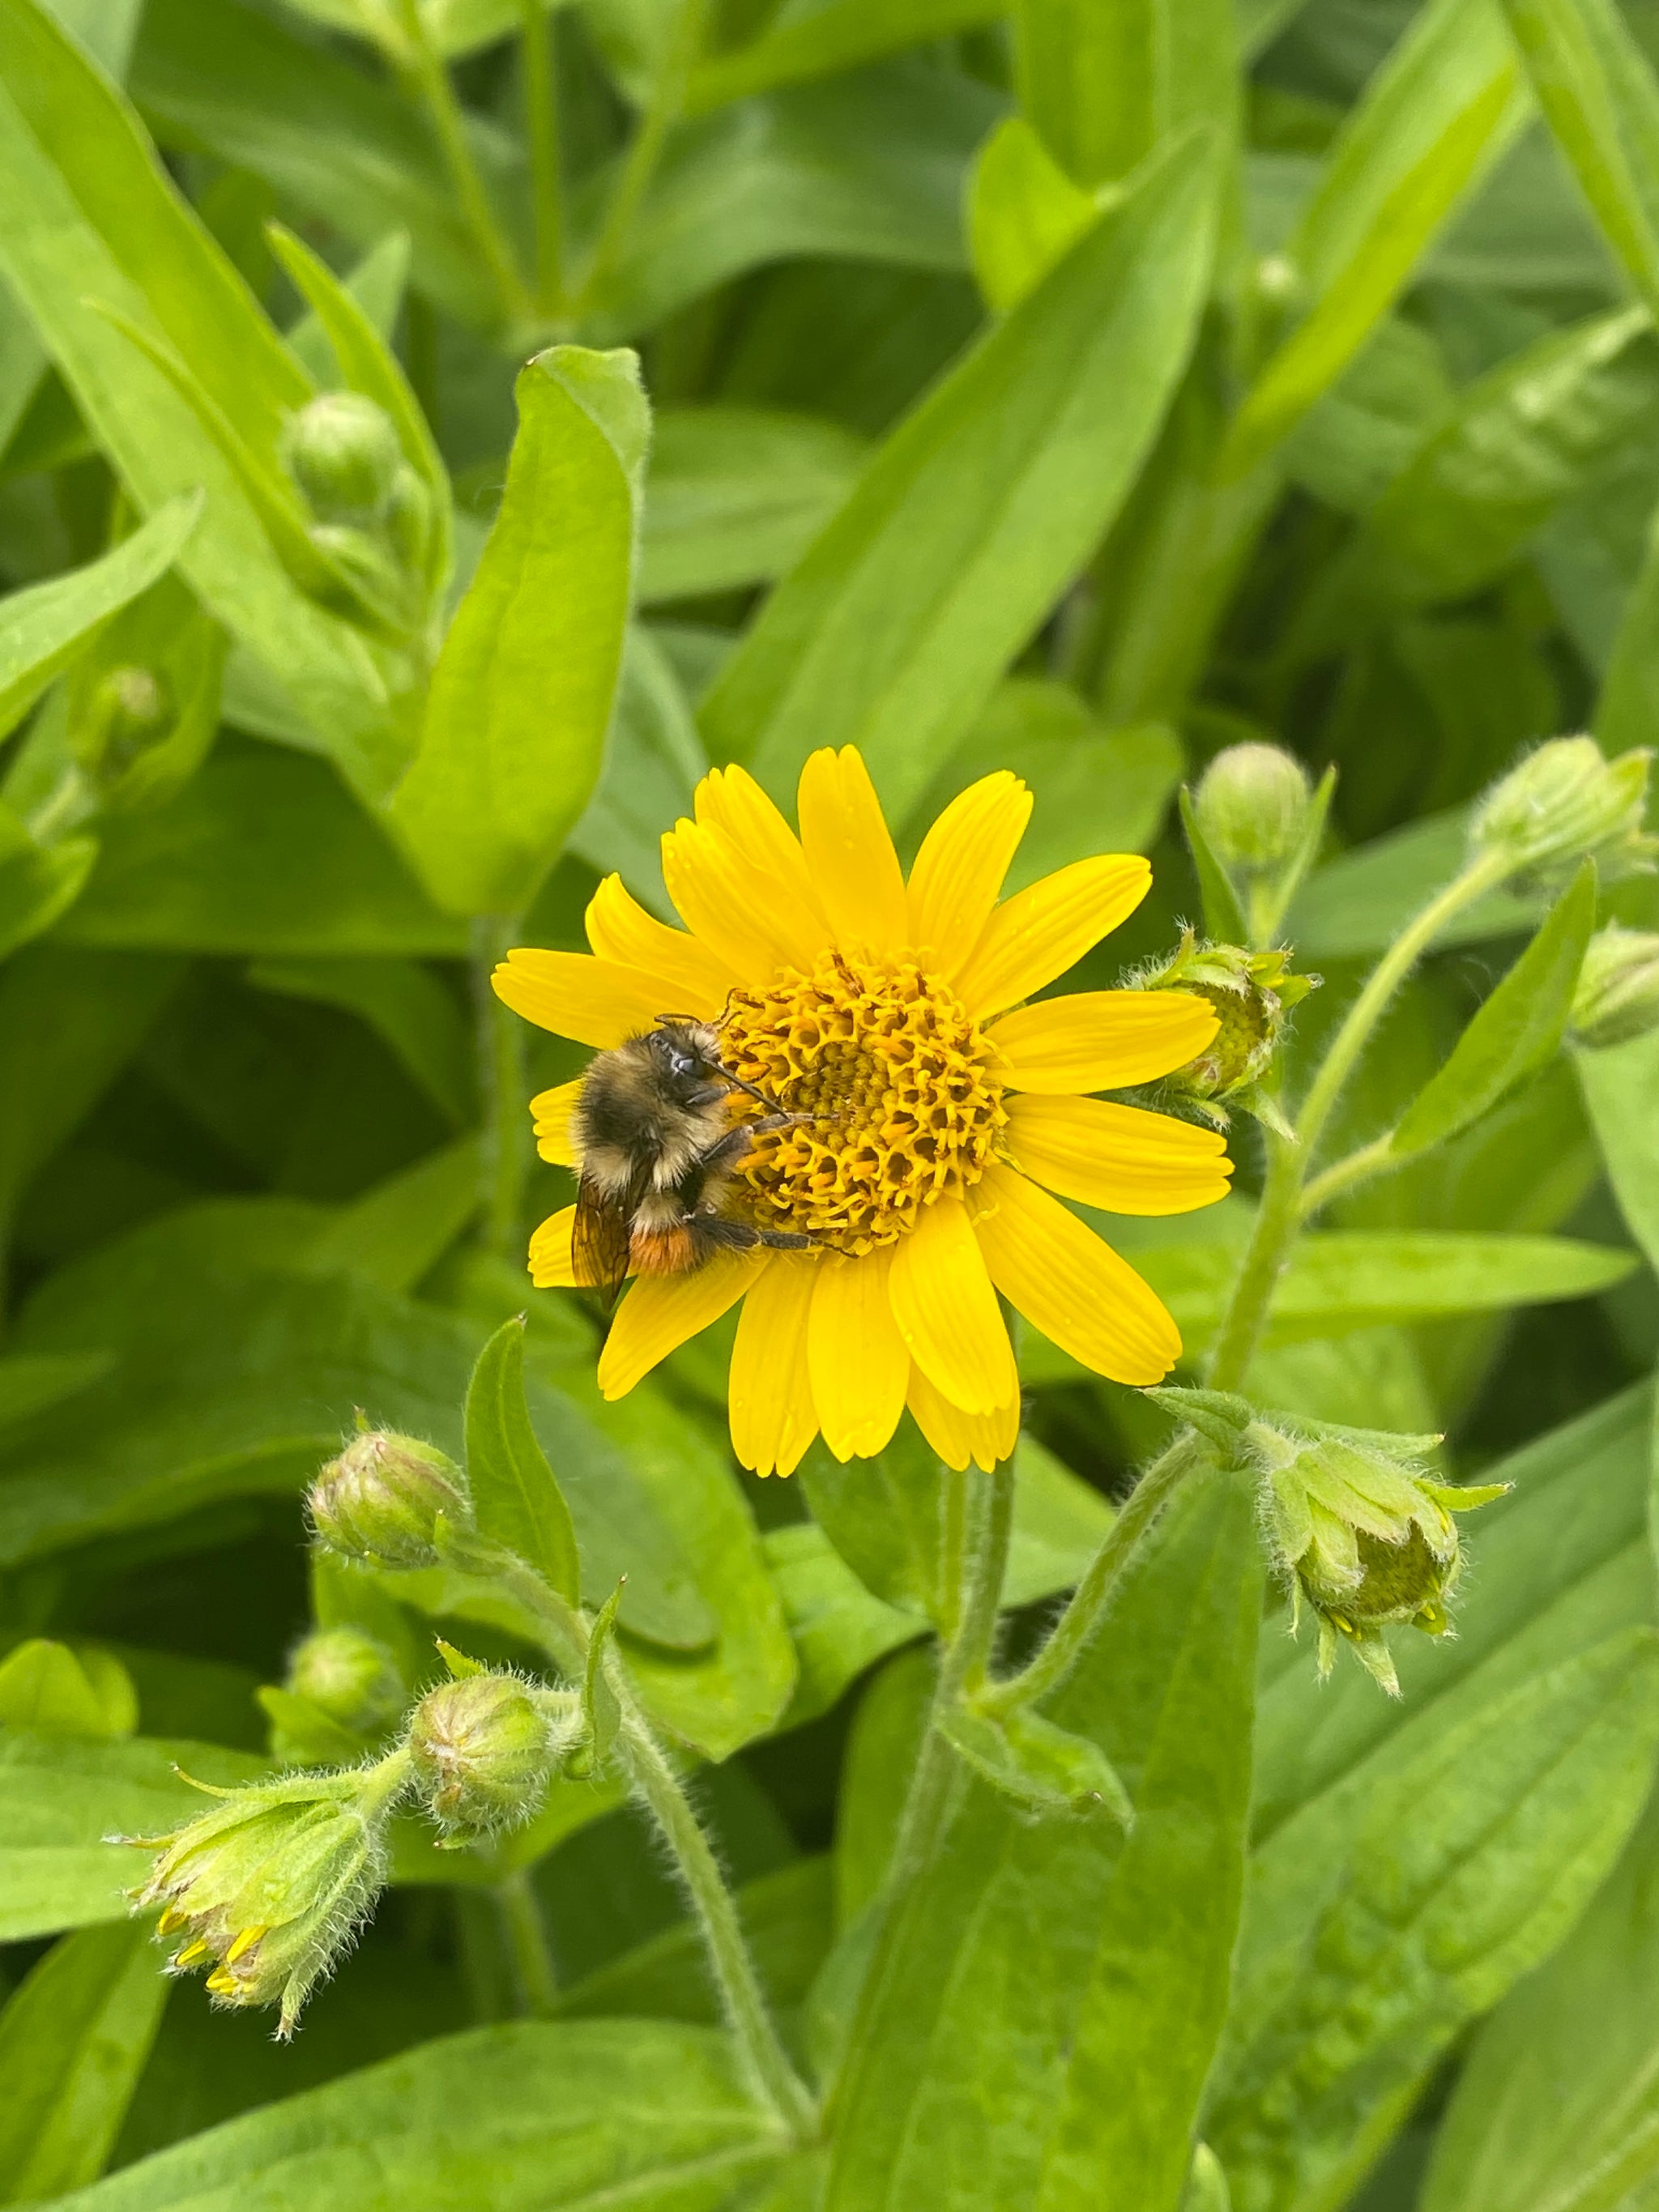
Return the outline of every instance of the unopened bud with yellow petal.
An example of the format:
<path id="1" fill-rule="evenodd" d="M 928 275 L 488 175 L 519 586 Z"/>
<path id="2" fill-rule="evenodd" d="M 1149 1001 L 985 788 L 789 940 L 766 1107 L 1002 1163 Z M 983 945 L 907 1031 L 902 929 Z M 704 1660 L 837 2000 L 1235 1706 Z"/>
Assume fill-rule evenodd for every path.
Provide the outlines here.
<path id="1" fill-rule="evenodd" d="M 1260 1472 L 1262 1512 L 1272 1552 L 1297 1608 L 1304 1597 L 1320 1620 L 1320 1674 L 1328 1674 L 1340 1643 L 1346 1642 L 1390 1695 L 1400 1692 L 1394 1662 L 1382 1631 L 1405 1623 L 1436 1637 L 1449 1632 L 1449 1605 L 1463 1565 L 1454 1513 L 1470 1510 L 1504 1493 L 1507 1485 L 1462 1488 L 1437 1482 L 1411 1463 L 1411 1450 L 1425 1440 L 1325 1433 L 1301 1437 L 1256 1421 L 1244 1431 L 1243 1446 Z"/>
<path id="2" fill-rule="evenodd" d="M 574 1693 L 549 1691 L 508 1673 L 478 1673 L 440 1685 L 422 1698 L 412 1717 L 408 1744 L 422 1801 L 443 1830 L 456 1839 L 484 1837 L 528 1820 L 541 1807 L 555 1771 L 583 1733 L 579 1699 Z"/>
<path id="3" fill-rule="evenodd" d="M 1604 881 L 1652 870 L 1659 841 L 1644 830 L 1651 753 L 1646 749 L 1632 750 L 1609 763 L 1592 738 L 1582 736 L 1553 739 L 1538 747 L 1486 793 L 1471 818 L 1470 853 L 1508 861 L 1511 879 L 1526 887 L 1548 890 L 1566 884 L 1586 857 L 1594 860 Z"/>
<path id="4" fill-rule="evenodd" d="M 446 1531 L 470 1528 L 471 1517 L 465 1477 L 453 1462 L 438 1448 L 389 1431 L 367 1431 L 355 1437 L 334 1460 L 324 1467 L 309 1492 L 307 1507 L 318 1543 L 340 1555 L 394 1568 L 422 1568 L 439 1563 L 441 1539 Z"/>
<path id="5" fill-rule="evenodd" d="M 234 2008 L 280 2007 L 278 2036 L 290 2035 L 308 1992 L 337 1959 L 369 1911 L 387 1875 L 383 1829 L 410 1777 L 410 1761 L 401 1750 L 374 1766 L 334 1774 L 303 1773 L 238 1790 L 208 1790 L 221 1803 L 171 1835 L 145 1842 L 159 1852 L 150 1877 L 131 1898 L 135 1910 L 162 1906 L 159 1931 L 165 1938 L 181 1937 L 170 1962 L 176 1972 L 207 1968 L 206 1987 L 217 2003 Z"/>
<path id="6" fill-rule="evenodd" d="M 1220 1026 L 1203 1053 L 1167 1078 L 1162 1088 L 1222 1128 L 1228 1125 L 1231 1102 L 1261 1110 L 1252 1093 L 1273 1065 L 1282 1039 L 1287 1011 L 1319 985 L 1319 977 L 1293 973 L 1284 950 L 1254 951 L 1237 946 L 1201 941 L 1188 928 L 1174 956 L 1131 978 L 1131 988 L 1176 989 L 1204 998 L 1214 1009 Z"/>
<path id="7" fill-rule="evenodd" d="M 1659 933 L 1630 930 L 1612 924 L 1592 938 L 1587 949 L 1570 1016 L 1570 1028 L 1579 1042 L 1594 1049 L 1623 1043 L 1659 1027 Z"/>

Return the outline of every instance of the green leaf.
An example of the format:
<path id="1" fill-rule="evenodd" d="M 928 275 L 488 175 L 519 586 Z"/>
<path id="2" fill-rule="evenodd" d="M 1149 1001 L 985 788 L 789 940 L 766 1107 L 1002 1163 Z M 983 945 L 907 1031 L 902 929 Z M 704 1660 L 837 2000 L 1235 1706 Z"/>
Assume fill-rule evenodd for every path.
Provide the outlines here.
<path id="1" fill-rule="evenodd" d="M 1611 0 L 1504 0 L 1505 11 L 1543 112 L 1607 239 L 1650 310 L 1659 313 L 1659 87 L 1629 27 Z"/>
<path id="2" fill-rule="evenodd" d="M 414 1291 L 469 1225 L 482 1202 L 480 1141 L 472 1136 L 453 1144 L 383 1180 L 343 1208 L 308 1245 L 302 1264 L 308 1272 L 350 1273 L 390 1291 Z"/>
<path id="3" fill-rule="evenodd" d="M 71 907 L 88 880 L 99 853 L 98 840 L 89 836 L 70 836 L 47 846 L 40 845 L 12 810 L 0 805 L 0 959 L 46 933 Z"/>
<path id="4" fill-rule="evenodd" d="M 1223 2014 L 1241 1881 L 1249 1784 L 1251 1682 L 1261 1597 L 1252 1503 L 1242 1483 L 1206 1474 L 1189 1482 L 1132 1567 L 1122 1596 L 1052 1711 L 1054 1723 L 1092 1740 L 1123 1777 L 1136 1809 L 1129 1835 L 1108 1820 L 1030 1822 L 978 1783 L 880 1942 L 841 2090 L 827 2212 L 925 2203 L 940 2212 L 1020 2206 L 1047 2212 L 1120 2199 L 1147 2212 L 1176 2212 L 1187 2175 L 1195 2109 Z"/>
<path id="5" fill-rule="evenodd" d="M 646 490 L 640 583 L 641 601 L 683 599 L 775 580 L 791 567 L 847 496 L 865 459 L 866 443 L 838 425 L 806 416 L 732 406 L 667 409 L 656 416 Z"/>
<path id="6" fill-rule="evenodd" d="M 1435 2142 L 1422 2212 L 1543 2212 L 1546 2208 L 1636 2207 L 1650 2191 L 1659 2166 L 1654 2081 L 1659 2051 L 1659 1921 L 1655 1915 L 1659 1826 L 1651 1805 L 1613 1876 L 1561 1948 L 1508 1996 L 1479 2032 Z"/>
<path id="7" fill-rule="evenodd" d="M 703 61 L 692 75 L 688 100 L 693 112 L 808 79 L 852 68 L 912 46 L 943 38 L 993 18 L 1002 10 L 998 0 L 830 0 L 808 12 L 789 11 L 757 39 Z"/>
<path id="8" fill-rule="evenodd" d="M 119 1663 L 107 1654 L 90 1650 L 80 1656 L 63 1644 L 36 1638 L 15 1644 L 0 1664 L 0 1725 L 31 1730 L 40 1735 L 104 1741 L 131 1735 L 137 1723 L 137 1702 L 131 1680 Z"/>
<path id="9" fill-rule="evenodd" d="M 1245 945 L 1250 941 L 1246 921 L 1230 876 L 1214 854 L 1202 830 L 1189 789 L 1183 786 L 1179 800 L 1182 827 L 1200 885 L 1205 930 L 1208 936 L 1225 944 Z"/>
<path id="10" fill-rule="evenodd" d="M 1425 818 L 1336 858 L 1318 871 L 1299 893 L 1288 917 L 1286 933 L 1305 960 L 1376 955 L 1385 949 L 1409 920 L 1462 866 L 1467 848 L 1467 813 L 1460 809 Z M 1510 935 L 1536 926 L 1540 902 L 1503 891 L 1486 895 L 1467 909 L 1435 939 L 1440 948 Z"/>
<path id="11" fill-rule="evenodd" d="M 32 2202 L 78 2188 L 97 2179 L 111 2154 L 155 2039 L 169 1987 L 147 1925 L 115 1923 L 67 1936 L 35 1966 L 0 2012 L 0 2072 L 9 2087 L 0 2117 L 0 2203 Z"/>
<path id="12" fill-rule="evenodd" d="M 669 657 L 649 629 L 635 623 L 628 631 L 614 720 L 599 785 L 569 838 L 569 848 L 600 872 L 620 872 L 631 891 L 665 920 L 678 921 L 662 879 L 660 854 L 663 829 L 693 811 L 695 787 L 708 766 L 689 705 Z"/>
<path id="13" fill-rule="evenodd" d="M 775 595 L 717 682 L 701 717 L 712 757 L 744 757 L 774 791 L 789 791 L 809 751 L 823 744 L 859 744 L 890 815 L 902 820 L 988 697 L 998 678 L 1048 611 L 1127 494 L 1183 362 L 1207 272 L 1214 198 L 1212 156 L 1195 142 L 1169 155 L 901 425 L 870 463 L 852 496 Z"/>
<path id="14" fill-rule="evenodd" d="M 1196 120 L 1213 124 L 1224 142 L 1236 133 L 1238 91 L 1236 18 L 1232 0 L 1144 0 L 1106 9 L 1089 0 L 1018 0 L 1015 8 L 1016 78 L 1022 109 L 1058 164 L 1078 185 L 1089 189 L 1124 179 L 1170 134 Z"/>
<path id="15" fill-rule="evenodd" d="M 768 1569 L 780 1597 L 797 1661 L 798 1682 L 781 1724 L 793 1727 L 830 1711 L 855 1677 L 876 1662 L 923 1633 L 923 1624 L 915 1614 L 899 1611 L 874 1597 L 842 1559 L 816 1522 L 806 1522 L 773 1529 L 763 1539 Z"/>
<path id="16" fill-rule="evenodd" d="M 514 2024 L 445 2037 L 398 2057 L 255 2111 L 125 2168 L 70 2200 L 79 2212 L 161 2212 L 187 2197 L 203 2212 L 222 2212 L 252 2199 L 276 2208 L 325 2202 L 333 2212 L 371 2212 L 403 2201 L 441 2208 L 526 2201 L 553 2212 L 611 2201 L 684 2212 L 727 2212 L 781 2164 L 786 2148 L 767 2115 L 750 2100 L 725 2036 L 715 2030 L 631 2020 Z"/>
<path id="17" fill-rule="evenodd" d="M 1659 1641 L 1650 1628 L 1624 1631 L 1497 1695 L 1457 1725 L 1431 1729 L 1416 1758 L 1395 1764 L 1389 1787 L 1355 1811 L 1349 1836 L 1319 1867 L 1320 1907 L 1303 1927 L 1296 1978 L 1272 1999 L 1245 1970 L 1231 2027 L 1231 2048 L 1206 2119 L 1206 2134 L 1225 2166 L 1241 2212 L 1278 2207 L 1338 2207 L 1405 2113 L 1439 2051 L 1559 1942 L 1616 1858 L 1648 1790 L 1659 1732 Z M 1310 2069 L 1305 2053 L 1328 2045 L 1332 2055 Z"/>
<path id="18" fill-rule="evenodd" d="M 975 277 L 988 306 L 1004 314 L 1018 303 L 1092 225 L 1101 209 L 1097 195 L 1075 185 L 1047 151 L 1033 126 L 1020 115 L 1000 122 L 983 146 L 973 172 L 968 220 Z"/>
<path id="19" fill-rule="evenodd" d="M 1239 410 L 1228 441 L 1226 468 L 1239 476 L 1274 447 L 1336 379 L 1394 301 L 1446 217 L 1513 139 L 1529 108 L 1517 59 L 1494 0 L 1437 0 L 1415 20 L 1344 123 L 1320 185 L 1285 248 L 1298 319 L 1262 367 Z"/>
<path id="20" fill-rule="evenodd" d="M 392 803 L 392 817 L 442 906 L 459 914 L 516 911 L 528 902 L 582 811 L 599 778 L 629 611 L 639 495 L 649 422 L 635 356 L 558 345 L 537 356 L 516 380 L 520 422 L 501 511 L 434 672 L 419 754 Z"/>
<path id="21" fill-rule="evenodd" d="M 570 1604 L 580 1601 L 580 1571 L 574 1531 L 562 1493 L 531 1425 L 524 1388 L 524 1318 L 504 1323 L 481 1352 L 469 1384 L 465 1405 L 466 1468 L 479 1533 L 518 1554 Z"/>
<path id="22" fill-rule="evenodd" d="M 384 955 L 276 958 L 258 961 L 248 969 L 249 981 L 262 989 L 339 1008 L 367 1022 L 451 1124 L 458 1128 L 474 1118 L 474 1043 L 459 1000 L 430 969 L 414 960 Z"/>
<path id="23" fill-rule="evenodd" d="M 83 649 L 109 617 L 153 585 L 176 557 L 202 517 L 200 496 L 171 500 L 131 537 L 96 562 L 0 601 L 0 738 L 14 728 L 54 678 Z"/>
<path id="24" fill-rule="evenodd" d="M 1120 1777 L 1102 1748 L 1087 1737 L 1057 1727 L 1034 1711 L 1016 1710 L 1000 1717 L 981 1712 L 969 1702 L 947 1710 L 938 1723 L 940 1732 L 971 1768 L 998 1793 L 1031 1814 L 1048 1818 L 1088 1816 L 1108 1813 L 1126 1828 L 1133 1824 L 1133 1809 Z"/>
<path id="25" fill-rule="evenodd" d="M 1652 1267 L 1659 1271 L 1659 1133 L 1656 1133 L 1654 1104 L 1659 1077 L 1659 1032 L 1651 1032 L 1620 1045 L 1601 1049 L 1577 1048 L 1572 1057 L 1607 1172 L 1627 1225 Z"/>
<path id="26" fill-rule="evenodd" d="M 1506 1092 L 1553 1057 L 1561 1042 L 1584 953 L 1597 918 L 1595 866 L 1587 863 L 1527 949 L 1471 1019 L 1451 1054 L 1399 1122 L 1389 1142 L 1390 1155 L 1402 1158 L 1443 1142 L 1494 1107 Z"/>
<path id="27" fill-rule="evenodd" d="M 858 1701 L 842 1760 L 837 1802 L 835 1845 L 835 1893 L 837 1926 L 848 1929 L 879 1893 L 898 1832 L 909 1779 L 924 1741 L 936 1680 L 936 1658 L 932 1646 L 904 1652 L 878 1671 Z"/>
<path id="28" fill-rule="evenodd" d="M 586 1748 L 590 1771 L 604 1771 L 620 1725 L 621 1705 L 606 1674 L 606 1654 L 611 1646 L 617 1613 L 624 1585 L 620 1582 L 600 1608 L 593 1622 L 584 1672 L 582 1689 L 582 1711 L 586 1731 Z"/>
<path id="29" fill-rule="evenodd" d="M 218 726 L 226 642 L 223 632 L 202 610 L 194 595 L 175 574 L 168 574 L 115 616 L 72 669 L 66 686 L 65 737 L 70 752 L 82 757 L 81 738 L 106 710 L 99 689 L 116 669 L 137 667 L 154 676 L 171 719 L 161 737 L 125 765 L 105 761 L 98 777 L 103 805 L 109 811 L 124 812 L 161 805 L 191 779 L 206 758 Z"/>

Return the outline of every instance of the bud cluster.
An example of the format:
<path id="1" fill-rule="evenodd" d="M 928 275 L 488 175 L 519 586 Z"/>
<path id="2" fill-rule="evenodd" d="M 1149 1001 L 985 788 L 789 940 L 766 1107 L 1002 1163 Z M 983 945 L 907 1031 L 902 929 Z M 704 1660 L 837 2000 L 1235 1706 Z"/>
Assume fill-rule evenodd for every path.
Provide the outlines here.
<path id="1" fill-rule="evenodd" d="M 410 627 L 419 617 L 423 593 L 422 581 L 432 521 L 430 496 L 418 475 L 404 458 L 396 427 L 383 410 L 362 392 L 342 391 L 320 395 L 289 420 L 283 443 L 283 459 L 294 482 L 314 519 L 308 533 L 313 544 L 363 602 L 395 627 Z"/>
<path id="2" fill-rule="evenodd" d="M 1651 753 L 1637 748 L 1608 763 L 1591 737 L 1551 739 L 1534 750 L 1491 790 L 1475 810 L 1469 832 L 1471 854 L 1503 860 L 1511 879 L 1520 887 L 1545 891 L 1563 888 L 1585 858 L 1594 860 L 1603 881 L 1652 870 L 1659 840 L 1644 830 Z"/>
<path id="3" fill-rule="evenodd" d="M 1231 1104 L 1273 1119 L 1271 1104 L 1261 1097 L 1258 1085 L 1271 1067 L 1282 1040 L 1287 1011 L 1319 985 L 1320 977 L 1291 972 L 1288 952 L 1279 950 L 1256 951 L 1199 940 L 1188 927 L 1172 957 L 1128 978 L 1129 988 L 1143 990 L 1178 989 L 1206 999 L 1218 1015 L 1220 1027 L 1203 1053 L 1166 1079 L 1163 1089 L 1171 1103 L 1185 1104 L 1219 1128 L 1228 1127 Z"/>

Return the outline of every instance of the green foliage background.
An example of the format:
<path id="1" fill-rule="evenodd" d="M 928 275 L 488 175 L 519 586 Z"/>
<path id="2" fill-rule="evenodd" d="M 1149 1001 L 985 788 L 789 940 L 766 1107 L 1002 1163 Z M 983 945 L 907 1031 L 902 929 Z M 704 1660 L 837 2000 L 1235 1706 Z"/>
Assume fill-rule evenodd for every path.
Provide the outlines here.
<path id="1" fill-rule="evenodd" d="M 1263 1597 L 1251 1498 L 1223 1474 L 1185 1486 L 1054 1711 L 1112 1757 L 1137 1822 L 1033 1822 L 975 1781 L 872 1951 L 870 1930 L 928 1694 L 939 1472 L 902 1440 L 878 1464 L 760 1486 L 731 1464 L 718 1330 L 607 1407 L 583 1303 L 525 1289 L 523 1239 L 568 1186 L 529 1160 L 524 1102 L 581 1055 L 492 1018 L 477 979 L 506 942 L 580 947 L 581 908 L 605 872 L 666 915 L 656 847 L 707 765 L 742 759 L 786 803 L 810 750 L 857 743 L 907 850 L 943 800 L 994 766 L 1037 794 L 1018 883 L 1099 849 L 1152 855 L 1149 905 L 1068 981 L 1105 986 L 1201 908 L 1172 801 L 1224 745 L 1267 736 L 1339 776 L 1327 846 L 1284 931 L 1325 988 L 1298 1011 L 1291 1082 L 1410 915 L 1456 869 L 1470 801 L 1534 740 L 1588 727 L 1611 756 L 1659 726 L 1659 15 L 1634 0 L 0 0 L 0 2198 L 134 2212 L 220 2204 L 948 2212 L 1637 2212 L 1659 2192 L 1659 1826 L 1650 1378 L 1659 1348 L 1659 1033 L 1601 1052 L 1559 1045 L 1565 910 L 1524 971 L 1536 1018 L 1469 1050 L 1414 1122 L 1422 1157 L 1328 1207 L 1282 1278 L 1249 1389 L 1266 1406 L 1378 1429 L 1447 1431 L 1447 1468 L 1515 1486 L 1480 1519 L 1457 1641 L 1401 1648 L 1401 1703 L 1346 1667 L 1324 1688 Z M 485 1658 L 530 1664 L 523 1619 L 444 1569 L 357 1582 L 307 1565 L 299 1496 L 358 1408 L 458 1452 L 472 1362 L 526 1298 L 529 1419 L 568 1502 L 585 1601 L 627 1579 L 617 1635 L 642 1704 L 687 1753 L 792 2051 L 828 2102 L 823 2143 L 791 2148 L 750 2100 L 676 1889 L 613 1782 L 560 1783 L 536 1824 L 487 1850 L 441 1855 L 411 1821 L 376 1923 L 289 2047 L 161 1980 L 118 1834 L 165 1831 L 213 1784 L 267 1771 L 288 1649 L 309 1622 L 362 1621 L 425 1684 L 435 1625 Z M 1006 1636 L 1028 1650 L 1169 1421 L 1030 1335 Z M 1544 906 L 1500 892 L 1463 913 L 1404 989 L 1340 1111 L 1340 1150 L 1395 1125 L 1531 939 Z M 410 526 L 320 538 L 288 461 L 293 416 L 332 388 L 367 393 L 395 425 Z M 1258 1137 L 1237 1123 L 1238 1194 L 1195 1217 L 1106 1223 L 1203 1354 L 1249 1225 Z M 112 672 L 158 679 L 160 740 L 129 757 L 108 741 Z M 1650 883 L 1604 890 L 1600 917 L 1659 927 Z M 568 1569 L 571 1530 L 537 1519 L 533 1491 L 503 1506 Z M 556 1990 L 526 1974 L 526 1917 L 542 1924 Z"/>

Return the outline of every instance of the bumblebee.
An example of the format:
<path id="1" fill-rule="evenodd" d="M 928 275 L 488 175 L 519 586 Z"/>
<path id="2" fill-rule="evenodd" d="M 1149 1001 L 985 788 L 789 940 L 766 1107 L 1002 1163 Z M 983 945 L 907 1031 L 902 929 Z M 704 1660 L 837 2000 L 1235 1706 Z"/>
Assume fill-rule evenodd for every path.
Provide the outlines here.
<path id="1" fill-rule="evenodd" d="M 571 1122 L 580 1178 L 571 1249 L 577 1282 L 600 1290 L 612 1304 L 630 1268 L 641 1274 L 674 1274 L 695 1269 L 720 1250 L 806 1249 L 808 1237 L 761 1228 L 724 1210 L 731 1178 L 759 1134 L 797 1123 L 806 1116 L 772 1110 L 754 1120 L 732 1121 L 733 1101 L 744 1092 L 769 1109 L 772 1102 L 721 1064 L 717 1029 L 692 1017 L 662 1015 L 653 1029 L 595 1055 L 579 1094 Z"/>

